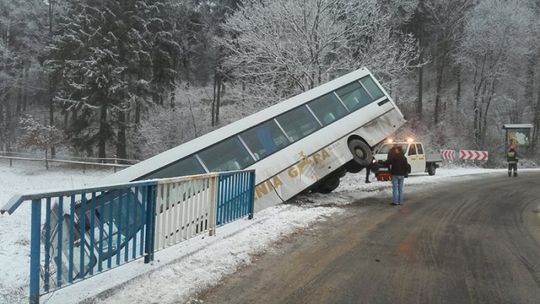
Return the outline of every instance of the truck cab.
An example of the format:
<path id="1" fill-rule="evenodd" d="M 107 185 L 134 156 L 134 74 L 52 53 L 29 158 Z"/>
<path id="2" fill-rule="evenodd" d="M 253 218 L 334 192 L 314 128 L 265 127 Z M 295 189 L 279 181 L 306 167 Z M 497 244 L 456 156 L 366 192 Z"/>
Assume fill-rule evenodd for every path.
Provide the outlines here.
<path id="1" fill-rule="evenodd" d="M 400 145 L 411 167 L 411 173 L 422 173 L 426 172 L 430 175 L 435 175 L 436 170 L 439 166 L 439 164 L 442 160 L 441 156 L 437 154 L 427 154 L 425 149 L 422 143 L 410 139 L 406 141 L 388 141 L 382 144 L 375 152 L 374 158 L 378 165 L 381 172 L 384 172 L 387 167 L 386 161 L 388 153 L 394 145 Z"/>

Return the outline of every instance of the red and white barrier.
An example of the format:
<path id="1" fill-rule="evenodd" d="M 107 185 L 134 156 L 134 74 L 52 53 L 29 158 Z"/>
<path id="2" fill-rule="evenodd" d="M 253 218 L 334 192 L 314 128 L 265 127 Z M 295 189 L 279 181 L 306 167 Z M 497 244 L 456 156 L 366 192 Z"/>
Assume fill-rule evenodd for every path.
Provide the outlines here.
<path id="1" fill-rule="evenodd" d="M 488 151 L 484 151 L 466 150 L 460 150 L 459 152 L 459 156 L 461 160 L 472 160 L 487 161 L 489 156 L 489 155 Z"/>
<path id="2" fill-rule="evenodd" d="M 455 160 L 455 150 L 442 150 L 440 151 L 442 159 L 447 160 Z"/>

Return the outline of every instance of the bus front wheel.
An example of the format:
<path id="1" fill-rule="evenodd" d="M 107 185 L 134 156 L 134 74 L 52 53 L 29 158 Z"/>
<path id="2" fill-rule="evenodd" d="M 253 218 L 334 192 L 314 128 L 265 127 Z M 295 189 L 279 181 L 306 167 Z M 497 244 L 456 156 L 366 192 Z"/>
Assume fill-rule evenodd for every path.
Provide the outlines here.
<path id="1" fill-rule="evenodd" d="M 349 141 L 348 145 L 351 152 L 353 156 L 353 160 L 350 162 L 357 164 L 358 166 L 363 168 L 368 166 L 371 163 L 373 156 L 371 149 L 365 142 L 356 138 Z"/>

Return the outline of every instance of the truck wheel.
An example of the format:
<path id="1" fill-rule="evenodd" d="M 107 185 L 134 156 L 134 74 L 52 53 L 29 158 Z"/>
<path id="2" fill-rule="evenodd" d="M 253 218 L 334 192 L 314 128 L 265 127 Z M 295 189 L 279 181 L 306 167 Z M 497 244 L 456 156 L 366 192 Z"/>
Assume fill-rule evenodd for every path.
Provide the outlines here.
<path id="1" fill-rule="evenodd" d="M 371 149 L 364 141 L 355 138 L 349 141 L 348 145 L 351 152 L 353 156 L 353 162 L 362 167 L 363 168 L 367 166 L 371 163 L 373 157 Z"/>
<path id="2" fill-rule="evenodd" d="M 340 182 L 340 178 L 334 175 L 333 175 L 324 179 L 321 183 L 316 189 L 315 192 L 326 194 L 330 193 L 336 189 L 339 186 Z"/>
<path id="3" fill-rule="evenodd" d="M 432 164 L 431 163 L 428 167 L 428 173 L 431 177 L 432 176 L 436 174 L 436 165 Z"/>

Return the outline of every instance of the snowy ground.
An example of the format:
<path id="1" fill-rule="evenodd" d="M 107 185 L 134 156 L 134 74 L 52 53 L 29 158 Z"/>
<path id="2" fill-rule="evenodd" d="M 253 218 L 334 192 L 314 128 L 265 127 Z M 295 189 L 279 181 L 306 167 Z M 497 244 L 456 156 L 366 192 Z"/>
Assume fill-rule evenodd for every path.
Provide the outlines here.
<path id="1" fill-rule="evenodd" d="M 29 204 L 24 204 L 11 215 L 0 215 L 0 268 L 2 272 L 0 279 L 0 303 L 14 303 L 27 302 L 29 278 L 30 208 Z M 8 161 L 2 160 L 0 164 L 0 206 L 4 206 L 12 196 L 18 193 L 28 193 L 40 190 L 73 188 L 88 185 L 96 182 L 99 178 L 112 173 L 112 171 L 85 171 L 58 167 L 54 167 L 47 172 L 42 163 L 15 162 L 10 169 Z"/>
<path id="2" fill-rule="evenodd" d="M 89 303 L 180 303 L 188 301 L 195 293 L 218 282 L 222 277 L 251 262 L 260 254 L 272 249 L 275 243 L 300 229 L 309 229 L 312 225 L 340 212 L 346 212 L 340 206 L 362 198 L 377 196 L 389 196 L 391 185 L 387 182 L 375 182 L 365 185 L 363 172 L 356 175 L 347 175 L 334 193 L 326 195 L 311 195 L 299 198 L 299 204 L 288 204 L 266 209 L 256 215 L 253 220 L 241 220 L 218 229 L 216 237 L 200 236 L 157 253 L 153 264 L 147 264 L 137 261 L 42 297 L 42 303 L 76 303 L 82 301 Z M 3 272 L 0 278 L 0 303 L 26 303 L 28 292 L 29 258 L 29 206 L 23 206 L 12 215 L 0 215 L 0 268 Z M 37 165 L 19 164 L 11 168 L 5 163 L 0 163 L 0 205 L 4 205 L 13 194 L 46 189 L 70 188 L 99 183 L 99 178 L 112 172 L 75 170 L 62 168 L 46 171 Z M 480 174 L 506 174 L 500 169 L 455 168 L 439 170 L 436 176 L 418 175 L 406 179 L 406 185 L 427 185 L 420 188 L 434 187 L 438 184 L 451 182 L 465 175 L 475 178 Z M 411 192 L 421 187 L 410 187 Z"/>

